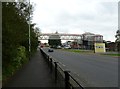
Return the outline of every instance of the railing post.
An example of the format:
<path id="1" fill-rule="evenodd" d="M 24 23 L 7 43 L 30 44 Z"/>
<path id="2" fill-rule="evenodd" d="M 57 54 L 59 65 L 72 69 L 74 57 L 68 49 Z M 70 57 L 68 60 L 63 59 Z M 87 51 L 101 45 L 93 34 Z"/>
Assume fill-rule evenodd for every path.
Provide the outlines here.
<path id="1" fill-rule="evenodd" d="M 47 55 L 47 60 L 49 66 L 49 57 L 50 59 L 49 55 Z"/>
<path id="2" fill-rule="evenodd" d="M 65 77 L 65 89 L 69 89 L 70 88 L 69 83 L 70 77 L 69 76 L 69 72 L 71 71 L 64 71 Z"/>
<path id="3" fill-rule="evenodd" d="M 59 62 L 54 62 L 55 66 L 55 82 L 57 79 L 57 63 Z"/>
<path id="4" fill-rule="evenodd" d="M 50 58 L 50 68 L 52 72 L 52 58 Z"/>
<path id="5" fill-rule="evenodd" d="M 49 55 L 47 55 L 48 57 L 49 60 Z"/>

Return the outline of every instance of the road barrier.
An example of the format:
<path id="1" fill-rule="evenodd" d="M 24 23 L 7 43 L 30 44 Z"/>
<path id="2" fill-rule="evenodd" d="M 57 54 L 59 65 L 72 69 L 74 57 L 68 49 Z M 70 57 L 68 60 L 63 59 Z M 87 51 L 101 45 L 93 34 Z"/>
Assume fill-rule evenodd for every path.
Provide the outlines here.
<path id="1" fill-rule="evenodd" d="M 81 86 L 79 82 L 74 78 L 70 72 L 71 71 L 65 70 L 67 69 L 62 68 L 62 65 L 54 59 L 50 57 L 50 55 L 46 53 L 43 49 L 40 49 L 41 52 L 43 56 L 46 60 L 46 61 L 48 64 L 50 68 L 50 70 L 54 75 L 55 82 L 59 81 L 63 81 L 61 82 L 64 83 L 65 89 L 76 89 L 74 88 L 80 89 L 84 89 L 83 86 Z"/>

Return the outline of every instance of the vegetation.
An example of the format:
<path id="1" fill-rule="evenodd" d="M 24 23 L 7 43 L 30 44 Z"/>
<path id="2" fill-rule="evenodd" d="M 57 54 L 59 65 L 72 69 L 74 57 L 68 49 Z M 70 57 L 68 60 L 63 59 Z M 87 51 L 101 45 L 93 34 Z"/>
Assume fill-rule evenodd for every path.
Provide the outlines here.
<path id="1" fill-rule="evenodd" d="M 116 33 L 115 38 L 116 36 L 116 41 L 120 41 L 120 30 L 117 30 Z"/>
<path id="2" fill-rule="evenodd" d="M 62 50 L 71 52 L 80 53 L 94 53 L 94 51 L 92 50 L 84 50 L 78 49 L 80 50 L 76 49 L 62 49 Z M 99 53 L 100 55 L 104 55 L 113 56 L 120 57 L 120 53 Z"/>
<path id="3" fill-rule="evenodd" d="M 5 2 L 3 3 L 2 4 L 2 60 L 2 67 L 3 83 L 17 71 L 23 64 L 27 63 L 29 59 L 28 60 L 29 54 L 29 29 L 28 31 L 29 27 L 28 21 L 31 19 L 30 14 L 32 15 L 32 5 L 29 6 L 29 3 L 23 2 L 24 3 L 8 2 L 10 3 Z M 38 44 L 37 43 L 37 38 L 36 34 L 34 30 L 34 25 L 36 24 L 30 24 L 31 40 L 31 54 L 33 54 L 36 50 Z"/>
<path id="4" fill-rule="evenodd" d="M 117 41 L 115 41 L 117 45 L 117 51 L 120 52 L 120 29 L 116 31 L 116 36 L 115 34 L 116 40 Z"/>
<path id="5" fill-rule="evenodd" d="M 101 55 L 106 55 L 113 56 L 120 57 L 120 54 L 118 53 L 114 54 L 110 53 L 111 54 L 103 54 Z"/>
<path id="6" fill-rule="evenodd" d="M 75 49 L 61 49 L 63 50 L 71 52 L 80 53 L 94 53 L 94 51 L 92 50 L 87 50 Z"/>

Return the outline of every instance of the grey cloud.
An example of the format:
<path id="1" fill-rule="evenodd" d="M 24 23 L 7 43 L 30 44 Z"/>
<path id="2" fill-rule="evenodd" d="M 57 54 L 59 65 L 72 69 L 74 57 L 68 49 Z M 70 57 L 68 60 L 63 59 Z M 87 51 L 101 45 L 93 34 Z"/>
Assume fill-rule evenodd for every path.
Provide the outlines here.
<path id="1" fill-rule="evenodd" d="M 66 12 L 62 12 L 61 14 L 56 17 L 56 22 L 60 23 L 61 24 L 68 24 L 78 19 L 74 16 L 73 16 L 70 14 Z"/>
<path id="2" fill-rule="evenodd" d="M 66 33 L 73 32 L 74 30 L 74 33 L 82 32 L 86 31 L 88 32 L 92 32 L 97 34 L 101 34 L 105 36 L 108 39 L 113 39 L 114 37 L 114 33 L 117 29 L 117 10 L 118 12 L 116 5 L 118 4 L 115 2 L 98 2 L 94 7 L 96 8 L 90 9 L 82 8 L 82 9 L 80 12 L 79 9 L 76 9 L 75 13 L 69 13 L 73 11 L 67 11 L 67 9 L 56 9 L 57 11 L 57 13 L 49 13 L 49 18 L 44 20 L 43 18 L 39 23 L 40 28 L 44 30 L 43 32 L 50 32 L 50 31 L 54 32 L 56 31 Z M 120 22 L 120 18 L 119 16 L 119 20 Z M 52 11 L 50 10 L 51 11 L 46 11 L 48 12 Z M 85 0 L 88 1 L 90 0 Z M 90 2 L 85 2 L 88 3 Z M 91 12 L 92 11 L 94 12 Z M 52 19 L 49 19 L 50 18 Z M 120 28 L 120 25 L 119 26 Z"/>
<path id="3" fill-rule="evenodd" d="M 95 18 L 96 17 L 92 14 L 93 15 L 89 14 L 83 14 L 79 15 L 80 18 L 86 20 L 94 20 Z"/>
<path id="4" fill-rule="evenodd" d="M 119 8 L 116 7 L 117 3 L 115 2 L 101 2 L 100 5 L 101 6 L 97 9 L 103 12 L 104 13 L 108 14 L 112 14 L 113 15 L 117 13 L 115 12 L 119 11 L 117 9 Z"/>
<path id="5" fill-rule="evenodd" d="M 79 13 L 78 11 L 78 14 L 76 14 L 72 15 L 66 12 L 62 12 L 64 13 L 58 14 L 60 15 L 56 17 L 56 22 L 63 25 L 63 26 L 70 25 L 76 25 L 76 26 L 83 23 L 81 22 L 84 21 L 82 22 L 88 21 L 93 21 L 95 18 L 95 16 L 91 14 Z"/>

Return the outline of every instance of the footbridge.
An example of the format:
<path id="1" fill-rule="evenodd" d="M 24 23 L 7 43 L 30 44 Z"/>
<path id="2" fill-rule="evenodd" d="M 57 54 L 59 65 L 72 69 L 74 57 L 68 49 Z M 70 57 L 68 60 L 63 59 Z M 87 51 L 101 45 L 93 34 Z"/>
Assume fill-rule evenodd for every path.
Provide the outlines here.
<path id="1" fill-rule="evenodd" d="M 64 33 L 66 34 L 62 33 L 43 33 L 39 35 L 38 40 L 48 40 L 50 36 L 54 36 L 53 39 L 57 39 L 59 36 L 61 40 L 70 40 L 81 39 L 82 38 L 82 34 L 70 34 Z"/>

